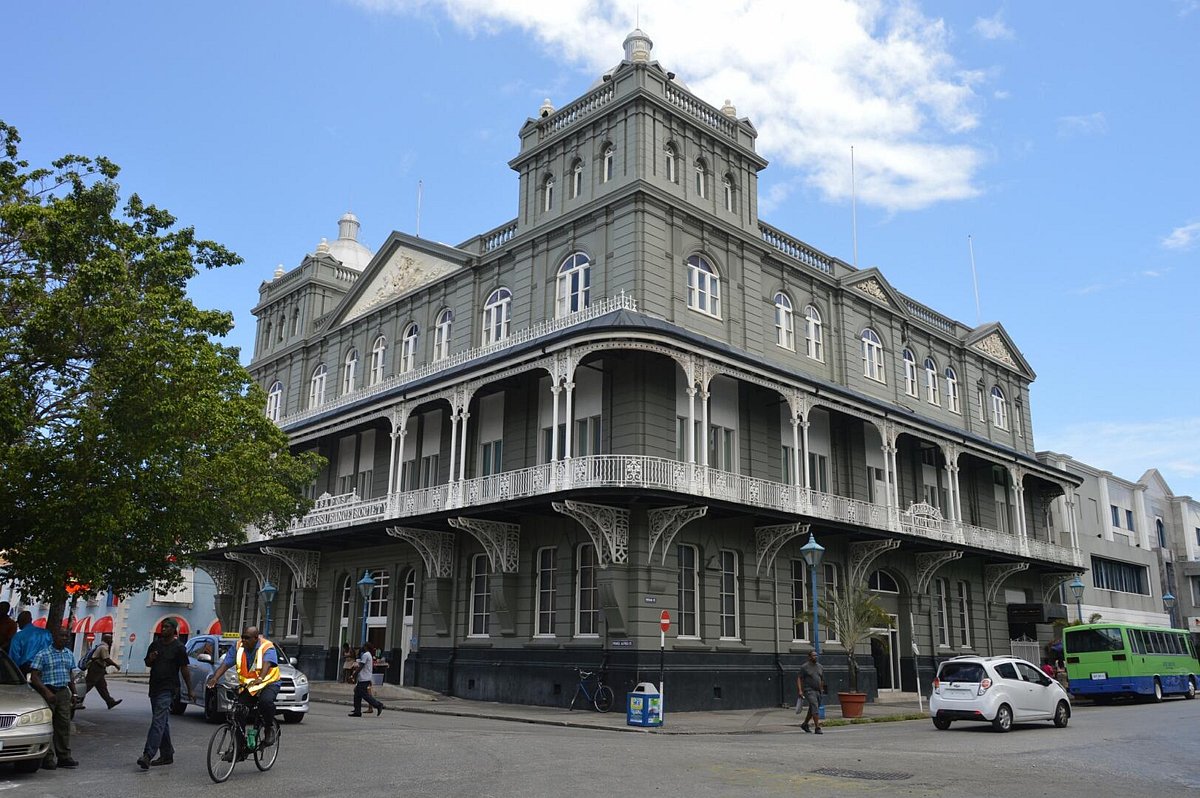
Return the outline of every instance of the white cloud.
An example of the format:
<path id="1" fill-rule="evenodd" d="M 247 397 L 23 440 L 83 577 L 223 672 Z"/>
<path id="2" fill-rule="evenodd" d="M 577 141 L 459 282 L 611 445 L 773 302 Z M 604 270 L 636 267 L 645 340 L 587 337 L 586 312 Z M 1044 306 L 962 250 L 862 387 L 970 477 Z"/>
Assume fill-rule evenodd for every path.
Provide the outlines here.
<path id="1" fill-rule="evenodd" d="M 757 0 L 707 5 L 701 14 L 691 0 L 662 0 L 640 6 L 640 25 L 655 41 L 653 55 L 700 97 L 718 106 L 727 98 L 757 126 L 761 151 L 769 158 L 796 169 L 829 201 L 850 199 L 849 146 L 855 145 L 858 200 L 894 211 L 974 197 L 983 155 L 962 137 L 978 125 L 975 86 L 985 80 L 982 72 L 963 70 L 949 53 L 949 34 L 943 20 L 925 17 L 911 0 L 824 0 L 820 2 Z M 561 58 L 597 76 L 621 60 L 621 42 L 634 25 L 634 3 L 604 4 L 588 0 L 351 0 L 370 10 L 423 15 L 439 8 L 459 28 L 471 35 L 486 35 L 505 28 L 521 30 L 536 39 L 551 57 Z M 572 98 L 556 97 L 559 106 Z"/>
<path id="2" fill-rule="evenodd" d="M 1200 416 L 1139 422 L 1081 422 L 1054 430 L 1039 429 L 1037 439 L 1038 448 L 1068 454 L 1083 463 L 1108 471 L 1124 479 L 1137 480 L 1149 468 L 1158 468 L 1176 495 L 1200 496 Z"/>
<path id="3" fill-rule="evenodd" d="M 1196 221 L 1174 229 L 1162 242 L 1162 246 L 1166 249 L 1183 251 L 1188 250 L 1200 239 L 1200 221 Z"/>
<path id="4" fill-rule="evenodd" d="M 1107 123 L 1105 115 L 1101 111 L 1090 114 L 1058 117 L 1058 136 L 1065 137 L 1099 135 L 1107 132 Z"/>
<path id="5" fill-rule="evenodd" d="M 1010 40 L 1015 38 L 1014 33 L 1003 20 L 1003 10 L 999 10 L 991 18 L 977 18 L 972 28 L 974 32 L 982 38 L 989 40 Z"/>

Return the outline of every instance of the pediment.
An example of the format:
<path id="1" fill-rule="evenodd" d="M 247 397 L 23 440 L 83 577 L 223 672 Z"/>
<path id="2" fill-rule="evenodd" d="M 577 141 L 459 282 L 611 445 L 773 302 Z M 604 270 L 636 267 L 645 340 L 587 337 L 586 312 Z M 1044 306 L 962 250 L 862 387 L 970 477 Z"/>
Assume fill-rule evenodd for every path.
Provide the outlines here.
<path id="1" fill-rule="evenodd" d="M 1003 327 L 998 322 L 975 329 L 967 339 L 967 344 L 973 349 L 985 355 L 1012 370 L 1022 374 L 1031 380 L 1035 378 L 1033 371 Z"/>
<path id="2" fill-rule="evenodd" d="M 845 280 L 845 285 L 859 291 L 876 302 L 896 312 L 903 312 L 904 305 L 900 296 L 888 283 L 876 269 L 869 269 L 854 274 Z"/>
<path id="3" fill-rule="evenodd" d="M 465 266 L 465 254 L 441 245 L 429 244 L 394 233 L 388 243 L 368 268 L 346 300 L 345 311 L 339 315 L 336 323 L 340 324 L 365 315 L 400 297 L 443 278 Z"/>

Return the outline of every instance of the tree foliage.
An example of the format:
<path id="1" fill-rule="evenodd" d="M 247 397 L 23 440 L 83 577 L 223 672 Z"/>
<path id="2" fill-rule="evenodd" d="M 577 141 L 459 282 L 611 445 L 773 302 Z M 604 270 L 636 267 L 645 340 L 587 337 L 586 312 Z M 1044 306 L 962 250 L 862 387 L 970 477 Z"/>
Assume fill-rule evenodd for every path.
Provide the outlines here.
<path id="1" fill-rule="evenodd" d="M 173 582 L 200 551 L 244 541 L 247 523 L 278 530 L 309 507 L 302 490 L 314 478 L 318 458 L 290 455 L 285 434 L 264 416 L 265 394 L 240 364 L 237 349 L 218 342 L 233 326 L 231 313 L 198 309 L 186 295 L 187 282 L 200 270 L 237 264 L 241 259 L 217 243 L 198 239 L 191 227 L 177 227 L 175 217 L 132 194 L 121 208 L 117 166 L 106 159 L 67 155 L 46 168 L 32 169 L 20 158 L 16 130 L 0 121 L 0 430 L 0 541 L 6 577 L 26 595 L 62 606 L 68 579 L 129 595 L 158 582 Z"/>

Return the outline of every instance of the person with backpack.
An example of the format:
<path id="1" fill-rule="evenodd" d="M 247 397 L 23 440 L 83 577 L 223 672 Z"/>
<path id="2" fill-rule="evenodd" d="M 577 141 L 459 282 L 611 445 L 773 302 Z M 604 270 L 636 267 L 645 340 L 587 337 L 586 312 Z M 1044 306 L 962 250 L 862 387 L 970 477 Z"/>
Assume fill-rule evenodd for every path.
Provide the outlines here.
<path id="1" fill-rule="evenodd" d="M 95 688 L 110 710 L 121 703 L 123 699 L 114 699 L 109 692 L 106 677 L 108 666 L 120 670 L 120 665 L 111 659 L 111 647 L 113 639 L 112 633 L 104 633 L 99 641 L 88 650 L 80 661 L 79 665 L 85 672 L 85 689 L 83 698 L 76 709 L 85 709 L 82 701 L 91 690 Z"/>

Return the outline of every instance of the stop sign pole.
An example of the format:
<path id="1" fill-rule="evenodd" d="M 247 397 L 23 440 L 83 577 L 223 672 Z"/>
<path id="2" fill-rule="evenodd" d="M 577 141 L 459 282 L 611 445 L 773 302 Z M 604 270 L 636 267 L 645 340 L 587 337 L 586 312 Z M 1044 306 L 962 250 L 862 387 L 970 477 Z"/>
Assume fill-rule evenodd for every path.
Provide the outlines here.
<path id="1" fill-rule="evenodd" d="M 665 635 L 670 626 L 670 614 L 665 608 L 661 613 L 660 618 L 660 679 L 659 683 L 660 701 L 660 707 L 665 710 L 664 668 L 665 658 Z"/>

